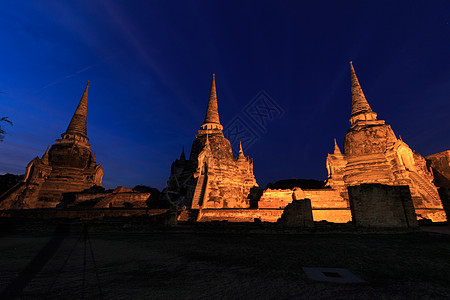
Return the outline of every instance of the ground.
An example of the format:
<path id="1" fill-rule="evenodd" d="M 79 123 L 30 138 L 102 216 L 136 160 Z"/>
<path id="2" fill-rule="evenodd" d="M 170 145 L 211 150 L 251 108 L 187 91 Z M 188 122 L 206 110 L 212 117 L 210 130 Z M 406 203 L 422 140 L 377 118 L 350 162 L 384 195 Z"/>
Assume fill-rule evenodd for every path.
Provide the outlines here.
<path id="1" fill-rule="evenodd" d="M 86 239 L 81 238 L 84 224 L 71 222 L 46 224 L 40 222 L 25 221 L 18 223 L 0 222 L 2 230 L 0 246 L 0 298 L 4 299 L 11 290 L 22 299 L 58 298 L 63 299 L 97 298 L 114 299 L 196 299 L 235 298 L 252 299 L 339 299 L 390 298 L 408 299 L 423 298 L 447 298 L 450 293 L 450 235 L 426 232 L 397 233 L 392 231 L 385 231 L 381 233 L 338 230 L 333 231 L 319 230 L 308 231 L 275 227 L 266 227 L 262 224 L 226 226 L 222 224 L 184 225 L 173 228 L 149 226 L 143 221 L 131 223 L 121 220 L 106 224 L 97 222 L 88 228 Z M 348 269 L 367 282 L 356 284 L 343 284 L 316 282 L 307 278 L 301 267 L 335 267 Z"/>

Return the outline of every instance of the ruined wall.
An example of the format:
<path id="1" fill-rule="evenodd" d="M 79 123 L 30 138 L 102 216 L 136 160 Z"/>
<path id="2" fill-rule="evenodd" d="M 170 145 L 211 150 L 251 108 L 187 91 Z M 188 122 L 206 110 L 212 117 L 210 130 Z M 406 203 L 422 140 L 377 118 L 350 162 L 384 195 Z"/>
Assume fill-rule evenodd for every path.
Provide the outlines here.
<path id="1" fill-rule="evenodd" d="M 264 222 L 276 222 L 280 218 L 283 213 L 283 209 L 202 209 L 198 216 L 197 221 L 201 222 L 216 221 L 243 222 L 254 222 L 255 219 L 258 219 Z"/>
<path id="2" fill-rule="evenodd" d="M 441 187 L 438 191 L 439 191 L 439 194 L 442 200 L 442 202 L 447 218 L 448 221 L 450 217 L 450 188 L 445 187 Z"/>
<path id="3" fill-rule="evenodd" d="M 289 204 L 285 207 L 282 215 L 278 221 L 280 223 L 287 226 L 314 227 L 313 217 L 310 199 L 302 199 L 300 200 L 294 200 Z"/>
<path id="4" fill-rule="evenodd" d="M 258 208 L 283 209 L 290 203 L 292 202 L 293 198 L 293 191 L 289 189 L 283 190 L 285 189 L 274 189 L 276 190 L 269 189 L 265 189 L 258 203 Z"/>
<path id="5" fill-rule="evenodd" d="M 108 208 L 113 207 L 118 208 L 123 207 L 130 206 L 134 208 L 143 208 L 147 207 L 146 200 L 148 200 L 151 194 L 152 193 L 142 193 L 134 191 L 130 189 L 126 189 L 122 187 L 118 187 L 111 193 L 74 193 L 74 201 L 68 204 L 67 207 L 81 207 L 104 208 Z"/>
<path id="6" fill-rule="evenodd" d="M 426 157 L 427 163 L 432 169 L 434 174 L 435 180 L 435 184 L 440 187 L 450 188 L 450 150 L 448 150 L 443 152 L 437 153 Z"/>
<path id="7" fill-rule="evenodd" d="M 348 202 L 341 194 L 341 192 L 333 189 L 317 189 L 303 190 L 299 188 L 295 188 L 292 190 L 287 189 L 285 190 L 280 189 L 274 190 L 268 189 L 264 191 L 258 204 L 258 207 L 262 209 L 283 209 L 295 199 L 302 199 L 307 198 L 311 200 L 312 212 L 314 221 L 325 221 L 337 223 L 345 223 L 351 220 L 351 214 Z"/>
<path id="8" fill-rule="evenodd" d="M 356 225 L 366 227 L 417 227 L 418 225 L 410 193 L 408 186 L 393 186 L 378 184 L 364 184 L 356 186 L 352 186 L 348 188 L 349 192 L 350 203 L 353 220 Z"/>

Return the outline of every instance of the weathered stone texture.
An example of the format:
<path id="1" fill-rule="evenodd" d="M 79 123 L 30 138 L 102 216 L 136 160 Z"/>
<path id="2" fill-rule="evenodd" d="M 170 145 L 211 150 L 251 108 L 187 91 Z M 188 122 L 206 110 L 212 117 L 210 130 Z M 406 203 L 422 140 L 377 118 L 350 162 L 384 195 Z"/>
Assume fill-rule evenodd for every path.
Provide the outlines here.
<path id="1" fill-rule="evenodd" d="M 283 209 L 254 209 L 243 208 L 239 209 L 204 209 L 200 210 L 197 220 L 201 222 L 214 221 L 223 221 L 225 220 L 231 222 L 254 222 L 255 219 L 258 219 L 263 222 L 276 222 L 280 218 L 283 213 Z"/>
<path id="2" fill-rule="evenodd" d="M 414 205 L 418 218 L 426 218 L 436 221 L 445 221 L 446 219 L 436 187 L 433 183 L 434 177 L 424 158 L 419 154 L 415 152 L 404 142 L 396 137 L 391 127 L 381 120 L 377 120 L 377 116 L 369 106 L 362 92 L 354 92 L 361 89 L 352 65 L 351 67 L 352 89 L 352 114 L 350 120 L 351 126 L 344 139 L 344 153 L 341 153 L 336 144 L 334 154 L 329 154 L 327 158 L 328 181 L 326 185 L 338 191 L 342 196 L 348 200 L 347 187 L 367 183 L 376 183 L 392 185 L 409 185 Z"/>
<path id="3" fill-rule="evenodd" d="M 416 215 L 408 186 L 394 186 L 378 184 L 363 184 L 356 186 L 351 186 L 348 188 L 349 192 L 350 203 L 353 220 L 357 226 L 368 227 L 418 227 Z"/>
<path id="4" fill-rule="evenodd" d="M 298 188 L 294 188 L 293 190 L 287 189 L 281 189 L 273 190 L 269 189 L 265 190 L 258 204 L 259 209 L 284 209 L 288 204 L 292 202 L 293 196 L 296 199 L 302 199 L 306 198 L 310 199 L 312 209 L 313 221 L 320 221 L 324 220 L 329 222 L 340 223 L 345 223 L 351 220 L 351 215 L 348 200 L 341 196 L 341 192 L 333 189 L 327 189 L 305 190 Z"/>
<path id="5" fill-rule="evenodd" d="M 280 223 L 287 226 L 314 227 L 313 217 L 310 199 L 304 199 L 296 200 L 294 195 L 292 202 L 285 207 L 282 215 L 278 221 Z"/>
<path id="6" fill-rule="evenodd" d="M 253 161 L 244 155 L 241 150 L 238 158 L 234 158 L 230 142 L 224 137 L 219 119 L 215 81 L 214 77 L 211 89 L 205 120 L 194 140 L 188 161 L 186 160 L 184 151 L 179 159 L 172 164 L 170 176 L 166 188 L 163 193 L 167 200 L 178 203 L 178 205 L 194 209 L 239 208 L 249 208 L 250 204 L 248 196 L 251 188 L 257 186 L 253 173 Z"/>
<path id="7" fill-rule="evenodd" d="M 142 193 L 138 192 L 120 186 L 115 189 L 111 192 L 107 193 L 90 193 L 88 192 L 72 193 L 74 198 L 72 202 L 68 203 L 67 207 L 94 208 L 143 208 L 147 207 L 147 201 L 151 195 L 151 193 Z"/>
<path id="8" fill-rule="evenodd" d="M 437 153 L 426 157 L 428 165 L 432 168 L 436 185 L 440 187 L 450 188 L 450 150 L 448 150 L 443 152 Z"/>
<path id="9" fill-rule="evenodd" d="M 60 203 L 63 197 L 62 194 L 66 192 L 77 192 L 82 191 L 96 185 L 101 186 L 102 182 L 103 172 L 101 165 L 97 163 L 95 158 L 92 154 L 86 133 L 86 121 L 88 94 L 88 86 L 87 86 L 74 115 L 65 133 L 61 135 L 62 139 L 57 139 L 55 144 L 43 154 L 42 158 L 36 157 L 27 165 L 25 176 L 23 183 L 17 185 L 15 189 L 0 199 L 0 209 L 18 209 L 25 208 L 29 209 L 38 208 L 53 208 Z"/>
<path id="10" fill-rule="evenodd" d="M 450 217 L 450 188 L 444 187 L 440 187 L 439 190 L 439 194 L 442 200 L 443 206 L 447 217 L 447 221 Z"/>

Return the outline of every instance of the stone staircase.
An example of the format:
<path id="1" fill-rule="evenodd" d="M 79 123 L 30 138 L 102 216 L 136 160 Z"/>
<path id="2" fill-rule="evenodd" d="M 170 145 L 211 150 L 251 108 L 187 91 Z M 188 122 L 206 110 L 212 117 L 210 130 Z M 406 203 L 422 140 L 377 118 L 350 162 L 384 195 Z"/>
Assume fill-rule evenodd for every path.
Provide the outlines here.
<path id="1" fill-rule="evenodd" d="M 409 172 L 411 180 L 412 178 L 413 183 L 417 184 L 420 188 L 421 190 L 425 191 L 428 197 L 431 198 L 433 203 L 438 203 L 438 204 L 442 203 L 440 198 L 436 187 L 422 178 L 420 175 L 414 172 Z"/>
<path id="2" fill-rule="evenodd" d="M 196 222 L 199 214 L 199 210 L 197 209 L 186 209 L 181 212 L 177 219 L 177 221 L 182 222 Z"/>

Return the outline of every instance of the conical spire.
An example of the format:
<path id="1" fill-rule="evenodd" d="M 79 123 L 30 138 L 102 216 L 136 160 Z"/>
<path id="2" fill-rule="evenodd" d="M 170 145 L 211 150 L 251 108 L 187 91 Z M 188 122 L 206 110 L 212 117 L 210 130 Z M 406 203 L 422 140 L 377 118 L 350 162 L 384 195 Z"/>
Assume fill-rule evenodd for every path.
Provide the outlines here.
<path id="1" fill-rule="evenodd" d="M 240 141 L 240 147 L 238 157 L 238 159 L 244 159 L 245 157 L 245 156 L 243 152 L 242 144 Z"/>
<path id="2" fill-rule="evenodd" d="M 352 103 L 352 111 L 351 115 L 353 116 L 359 114 L 368 112 L 372 112 L 372 110 L 368 102 L 367 101 L 360 85 L 353 66 L 352 62 L 350 60 L 351 74 L 351 81 Z"/>
<path id="3" fill-rule="evenodd" d="M 213 74 L 213 78 L 211 86 L 211 88 L 207 110 L 204 122 L 204 124 L 209 123 L 221 124 L 220 123 L 218 109 L 217 96 L 216 91 L 215 78 L 215 74 Z"/>
<path id="4" fill-rule="evenodd" d="M 334 148 L 334 154 L 342 154 L 337 144 L 336 138 L 335 140 L 334 138 L 334 145 L 335 143 Z"/>
<path id="5" fill-rule="evenodd" d="M 183 144 L 182 151 L 182 152 L 180 156 L 180 160 L 182 161 L 186 160 L 184 148 L 184 146 Z"/>
<path id="6" fill-rule="evenodd" d="M 87 124 L 86 126 L 87 118 L 88 93 L 89 84 L 89 80 L 79 103 L 66 131 L 67 134 L 79 134 L 83 136 L 87 137 Z"/>
<path id="7" fill-rule="evenodd" d="M 41 162 L 45 164 L 48 164 L 49 162 L 49 145 L 46 150 L 41 159 Z"/>

